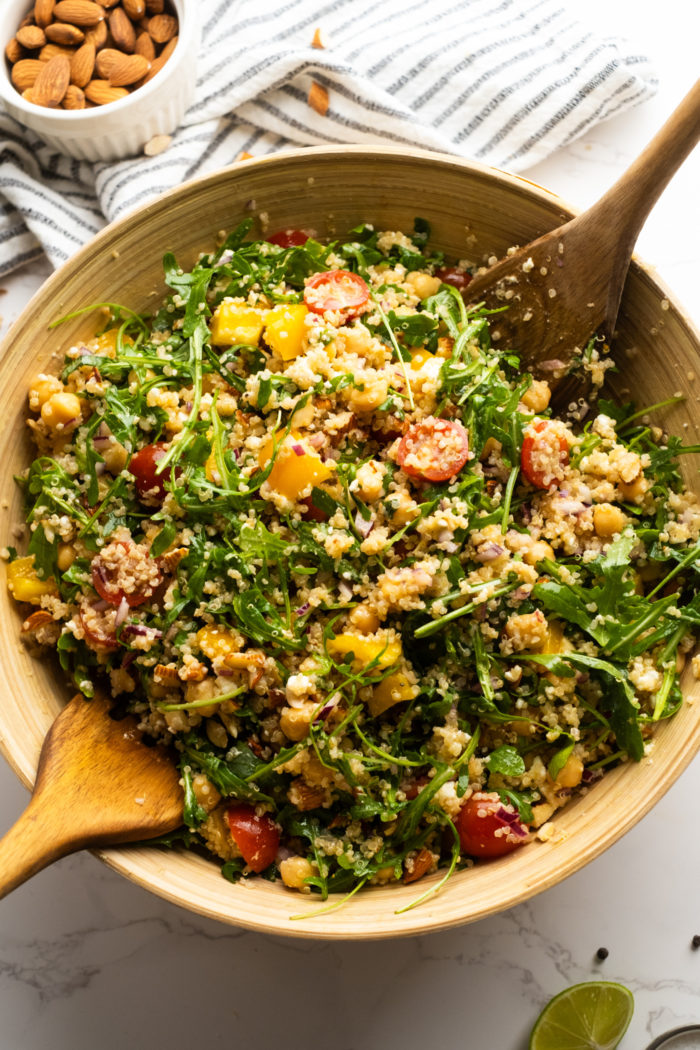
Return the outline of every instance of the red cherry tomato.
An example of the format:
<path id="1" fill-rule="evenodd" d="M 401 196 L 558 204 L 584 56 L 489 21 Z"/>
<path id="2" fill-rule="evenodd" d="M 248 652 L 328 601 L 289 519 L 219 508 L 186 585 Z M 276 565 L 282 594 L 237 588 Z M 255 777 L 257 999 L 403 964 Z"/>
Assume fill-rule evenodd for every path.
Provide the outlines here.
<path id="1" fill-rule="evenodd" d="M 285 249 L 304 245 L 311 235 L 309 232 L 297 229 L 288 228 L 279 231 L 265 238 L 269 242 L 277 245 Z"/>
<path id="2" fill-rule="evenodd" d="M 400 442 L 397 454 L 397 460 L 403 471 L 411 477 L 432 482 L 446 481 L 456 475 L 464 466 L 468 459 L 469 451 L 467 430 L 457 421 L 444 420 L 433 417 L 428 417 L 422 421 L 412 424 Z"/>
<path id="3" fill-rule="evenodd" d="M 451 285 L 461 292 L 465 292 L 464 291 L 472 280 L 472 275 L 454 267 L 441 267 L 434 270 L 434 275 L 440 279 L 443 283 Z"/>
<path id="4" fill-rule="evenodd" d="M 540 420 L 529 427 L 524 436 L 521 454 L 521 467 L 527 481 L 536 488 L 547 490 L 556 487 L 563 477 L 563 471 L 569 461 L 569 446 L 564 437 L 559 434 L 551 422 L 546 420 Z"/>
<path id="5" fill-rule="evenodd" d="M 156 473 L 157 467 L 168 451 L 168 444 L 161 442 L 143 446 L 132 457 L 128 466 L 129 472 L 134 476 L 139 497 L 143 502 L 153 505 L 162 503 L 166 496 L 165 481 L 170 476 L 167 469 L 160 474 Z"/>
<path id="6" fill-rule="evenodd" d="M 528 827 L 520 821 L 515 807 L 503 803 L 497 793 L 477 792 L 469 798 L 460 810 L 455 822 L 459 837 L 462 851 L 472 857 L 494 858 L 504 855 L 516 849 L 527 841 Z"/>
<path id="7" fill-rule="evenodd" d="M 347 319 L 360 315 L 369 298 L 369 289 L 365 281 L 358 275 L 346 270 L 332 270 L 315 274 L 307 279 L 304 292 L 304 301 L 308 309 L 315 313 L 322 314 L 328 311 L 340 311 Z"/>
<path id="8" fill-rule="evenodd" d="M 320 508 L 315 505 L 311 497 L 301 501 L 301 505 L 305 508 L 301 515 L 303 520 L 321 523 L 328 521 L 328 514 Z"/>
<path id="9" fill-rule="evenodd" d="M 99 651 L 111 651 L 119 648 L 119 643 L 116 637 L 114 622 L 114 609 L 100 609 L 98 600 L 85 599 L 81 604 L 79 612 L 79 618 L 87 644 L 92 648 Z"/>
<path id="10" fill-rule="evenodd" d="M 141 591 L 125 592 L 118 584 L 116 580 L 116 570 L 97 555 L 92 562 L 92 582 L 95 589 L 103 600 L 114 606 L 119 606 L 124 599 L 130 607 L 139 606 L 153 597 L 153 587 L 149 586 L 147 591 Z M 134 545 L 126 542 L 119 541 L 118 546 L 122 548 L 126 556 Z"/>
<path id="11" fill-rule="evenodd" d="M 253 806 L 246 803 L 235 803 L 227 809 L 227 818 L 231 834 L 247 865 L 256 873 L 263 872 L 274 860 L 278 850 L 280 838 L 280 830 L 270 816 L 258 816 Z"/>

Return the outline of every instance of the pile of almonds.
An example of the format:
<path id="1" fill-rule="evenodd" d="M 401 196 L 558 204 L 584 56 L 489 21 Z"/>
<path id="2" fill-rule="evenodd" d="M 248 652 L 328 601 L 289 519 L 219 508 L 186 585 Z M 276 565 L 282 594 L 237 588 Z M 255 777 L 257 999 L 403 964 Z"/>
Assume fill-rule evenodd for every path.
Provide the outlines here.
<path id="1" fill-rule="evenodd" d="M 165 0 L 37 0 L 5 50 L 13 84 L 25 99 L 40 106 L 73 110 L 108 104 L 123 98 L 149 81 L 159 72 L 173 52 L 178 40 L 178 21 L 176 15 L 167 9 Z"/>

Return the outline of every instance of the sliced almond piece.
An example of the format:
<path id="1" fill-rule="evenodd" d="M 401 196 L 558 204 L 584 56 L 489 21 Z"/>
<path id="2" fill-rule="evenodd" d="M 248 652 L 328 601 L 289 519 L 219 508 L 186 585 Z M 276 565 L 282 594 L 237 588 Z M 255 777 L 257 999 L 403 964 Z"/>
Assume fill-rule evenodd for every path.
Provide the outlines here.
<path id="1" fill-rule="evenodd" d="M 70 84 L 64 97 L 62 105 L 65 110 L 77 110 L 84 109 L 86 100 L 83 90 L 75 84 Z"/>
<path id="2" fill-rule="evenodd" d="M 238 155 L 236 159 L 238 161 L 243 161 L 253 159 L 253 155 L 247 151 L 241 151 Z"/>
<path id="3" fill-rule="evenodd" d="M 314 32 L 313 38 L 312 39 L 311 46 L 316 49 L 325 49 L 326 45 L 325 40 L 322 34 L 321 29 L 317 27 Z"/>
<path id="4" fill-rule="evenodd" d="M 118 49 L 128 53 L 133 53 L 136 41 L 136 35 L 134 27 L 123 9 L 119 7 L 112 10 L 109 15 L 109 28 L 115 44 Z"/>
<path id="5" fill-rule="evenodd" d="M 153 40 L 147 32 L 141 32 L 137 37 L 135 47 L 135 53 L 143 56 L 150 62 L 154 61 L 156 57 L 156 50 Z"/>
<path id="6" fill-rule="evenodd" d="M 64 55 L 70 59 L 74 53 L 73 49 L 68 47 L 53 43 L 47 43 L 41 50 L 38 57 L 42 62 L 46 62 L 57 55 Z"/>
<path id="7" fill-rule="evenodd" d="M 97 105 L 105 105 L 129 96 L 129 92 L 124 88 L 116 87 L 112 87 L 107 80 L 94 79 L 85 88 L 85 98 Z"/>
<path id="8" fill-rule="evenodd" d="M 65 95 L 70 82 L 70 63 L 67 57 L 63 55 L 57 55 L 42 65 L 40 73 L 32 86 L 34 100 L 37 104 L 52 108 L 59 107 Z"/>
<path id="9" fill-rule="evenodd" d="M 14 36 L 5 47 L 5 56 L 10 64 L 13 65 L 24 57 L 25 51 Z M 146 38 L 150 40 L 150 36 Z"/>
<path id="10" fill-rule="evenodd" d="M 166 44 L 178 31 L 178 20 L 173 16 L 165 14 L 158 14 L 151 18 L 148 25 L 148 33 L 157 44 Z"/>
<path id="11" fill-rule="evenodd" d="M 129 57 L 123 52 L 113 48 L 104 48 L 96 55 L 95 66 L 98 78 L 108 80 L 113 65 L 120 60 Z"/>
<path id="12" fill-rule="evenodd" d="M 32 50 L 37 50 L 45 45 L 46 41 L 46 36 L 43 29 L 35 25 L 29 25 L 18 29 L 16 35 L 16 39 L 22 47 Z"/>
<path id="13" fill-rule="evenodd" d="M 36 0 L 34 7 L 34 19 L 38 27 L 45 28 L 49 25 L 52 19 L 55 5 L 55 0 Z"/>
<path id="14" fill-rule="evenodd" d="M 143 151 L 146 156 L 156 156 L 168 149 L 172 141 L 172 136 L 164 134 L 160 134 L 155 136 L 145 144 Z"/>
<path id="15" fill-rule="evenodd" d="M 73 55 L 71 61 L 71 83 L 76 86 L 82 89 L 87 85 L 92 78 L 95 66 L 96 54 L 94 45 L 87 40 Z"/>
<path id="16" fill-rule="evenodd" d="M 101 49 L 107 44 L 108 38 L 108 29 L 106 21 L 102 21 L 95 26 L 87 30 L 85 35 L 86 41 L 90 41 L 98 52 Z"/>
<path id="17" fill-rule="evenodd" d="M 105 18 L 105 10 L 100 5 L 89 0 L 60 0 L 55 6 L 53 14 L 56 21 L 69 23 L 78 26 L 92 27 Z"/>
<path id="18" fill-rule="evenodd" d="M 122 0 L 122 5 L 126 13 L 131 20 L 136 22 L 146 15 L 146 7 L 145 0 Z"/>
<path id="19" fill-rule="evenodd" d="M 109 72 L 108 79 L 111 86 L 120 87 L 131 85 L 145 76 L 149 72 L 150 64 L 146 57 L 136 54 L 123 55 L 112 63 Z"/>
<path id="20" fill-rule="evenodd" d="M 32 88 L 40 73 L 44 67 L 44 63 L 36 59 L 23 59 L 14 64 L 11 73 L 12 82 L 19 91 L 23 92 L 28 89 Z"/>
<path id="21" fill-rule="evenodd" d="M 308 103 L 314 110 L 322 116 L 325 116 L 329 107 L 329 95 L 327 89 L 315 81 L 312 82 L 308 97 Z"/>
<path id="22" fill-rule="evenodd" d="M 46 37 L 51 41 L 60 45 L 73 46 L 81 45 L 85 38 L 85 34 L 79 27 L 66 23 L 55 22 L 50 25 L 46 28 Z"/>

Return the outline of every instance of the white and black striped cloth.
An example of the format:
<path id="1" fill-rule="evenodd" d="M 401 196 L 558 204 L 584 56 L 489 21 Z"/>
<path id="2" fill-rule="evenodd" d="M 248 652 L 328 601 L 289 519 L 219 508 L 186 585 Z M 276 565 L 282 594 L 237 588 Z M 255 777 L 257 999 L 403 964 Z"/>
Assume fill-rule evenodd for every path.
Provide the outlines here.
<path id="1" fill-rule="evenodd" d="M 58 155 L 4 113 L 0 115 L 0 275 L 44 254 L 57 267 L 104 224 L 182 182 L 234 162 L 242 151 L 261 156 L 288 146 L 332 143 L 405 144 L 455 153 L 515 171 L 536 163 L 595 124 L 652 95 L 656 84 L 649 62 L 623 41 L 602 35 L 579 20 L 577 0 L 260 0 L 186 0 L 200 5 L 203 33 L 196 98 L 166 153 L 109 164 L 86 164 Z M 329 109 L 322 117 L 306 101 L 312 80 L 328 89 Z M 310 47 L 317 26 L 328 44 L 324 51 Z"/>

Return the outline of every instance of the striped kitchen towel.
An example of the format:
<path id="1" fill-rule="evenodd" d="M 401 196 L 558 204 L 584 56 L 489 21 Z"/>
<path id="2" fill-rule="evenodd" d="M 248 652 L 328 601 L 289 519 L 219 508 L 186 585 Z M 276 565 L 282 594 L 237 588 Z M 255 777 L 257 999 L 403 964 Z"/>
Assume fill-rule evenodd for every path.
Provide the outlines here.
<path id="1" fill-rule="evenodd" d="M 292 146 L 331 143 L 404 144 L 445 151 L 517 171 L 532 165 L 603 120 L 652 95 L 656 81 L 647 59 L 623 41 L 602 35 L 578 19 L 579 4 L 570 0 L 278 0 L 186 0 L 199 5 L 204 30 L 195 100 L 165 153 L 113 163 L 86 164 L 60 156 L 8 116 L 0 113 L 0 274 L 45 254 L 56 267 L 103 225 L 186 180 L 234 162 L 243 152 L 258 156 Z"/>

